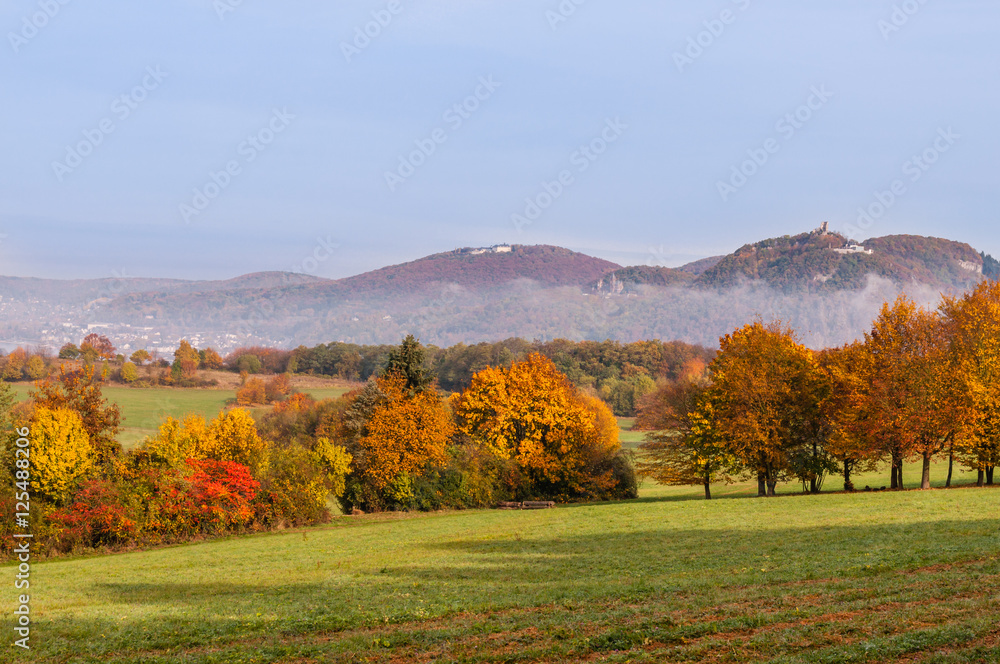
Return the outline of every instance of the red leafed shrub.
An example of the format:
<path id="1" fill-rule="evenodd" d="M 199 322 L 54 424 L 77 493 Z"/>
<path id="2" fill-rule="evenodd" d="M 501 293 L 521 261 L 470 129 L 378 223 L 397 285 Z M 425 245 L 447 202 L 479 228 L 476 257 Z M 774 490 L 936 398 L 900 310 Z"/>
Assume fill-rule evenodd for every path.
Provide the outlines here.
<path id="1" fill-rule="evenodd" d="M 92 547 L 117 545 L 134 540 L 138 534 L 137 522 L 130 518 L 118 488 L 110 482 L 103 480 L 95 480 L 85 483 L 69 506 L 52 512 L 49 516 L 50 521 L 60 530 L 59 538 L 61 547 L 68 550 L 78 546 Z"/>
<path id="2" fill-rule="evenodd" d="M 192 499 L 200 528 L 204 532 L 219 532 L 246 527 L 254 517 L 254 511 L 250 504 L 256 495 L 260 485 L 252 476 L 248 467 L 239 463 L 222 461 L 188 459 L 187 464 L 192 468 L 193 473 L 190 478 L 190 498 Z"/>

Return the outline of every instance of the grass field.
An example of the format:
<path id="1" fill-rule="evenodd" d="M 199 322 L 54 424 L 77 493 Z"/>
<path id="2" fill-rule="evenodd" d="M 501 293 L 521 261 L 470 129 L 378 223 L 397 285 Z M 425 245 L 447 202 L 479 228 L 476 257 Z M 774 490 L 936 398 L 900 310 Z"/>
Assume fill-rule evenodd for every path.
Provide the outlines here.
<path id="1" fill-rule="evenodd" d="M 636 418 L 617 418 L 620 430 L 620 440 L 623 447 L 634 449 L 645 441 L 646 432 L 634 431 L 632 429 Z"/>
<path id="2" fill-rule="evenodd" d="M 968 488 L 919 492 L 697 500 L 698 489 L 647 486 L 639 501 L 572 506 L 537 512 L 482 511 L 338 518 L 329 526 L 117 555 L 42 562 L 32 567 L 33 651 L 19 660 L 41 662 L 430 662 L 601 661 L 624 662 L 983 662 L 1000 661 L 1000 610 L 996 602 L 1000 567 L 1000 490 Z M 14 591 L 3 596 L 6 634 Z M 753 490 L 745 485 L 718 492 L 738 497 Z"/>

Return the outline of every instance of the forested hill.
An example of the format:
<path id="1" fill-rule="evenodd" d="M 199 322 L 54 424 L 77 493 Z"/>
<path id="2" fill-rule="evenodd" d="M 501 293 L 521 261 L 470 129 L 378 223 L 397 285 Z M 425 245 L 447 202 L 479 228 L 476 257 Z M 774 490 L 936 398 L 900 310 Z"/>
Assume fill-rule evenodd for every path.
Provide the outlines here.
<path id="1" fill-rule="evenodd" d="M 700 286 L 719 288 L 732 287 L 745 282 L 759 281 L 783 290 L 841 291 L 865 288 L 870 276 L 882 277 L 900 285 L 919 284 L 942 291 L 962 290 L 982 280 L 984 257 L 969 245 L 944 239 L 907 235 L 889 236 L 867 240 L 853 253 L 838 253 L 849 244 L 847 239 L 835 233 L 813 232 L 794 236 L 770 239 L 744 246 L 701 274 L 694 282 Z"/>
<path id="2" fill-rule="evenodd" d="M 463 249 L 429 256 L 411 262 L 383 268 L 337 281 L 337 289 L 348 293 L 373 292 L 383 295 L 414 292 L 435 284 L 452 284 L 474 290 L 499 286 L 518 280 L 530 280 L 543 287 L 583 286 L 621 267 L 614 263 L 559 247 L 543 245 L 536 246 L 514 245 L 507 250 L 489 250 L 484 253 L 472 253 L 479 250 Z"/>

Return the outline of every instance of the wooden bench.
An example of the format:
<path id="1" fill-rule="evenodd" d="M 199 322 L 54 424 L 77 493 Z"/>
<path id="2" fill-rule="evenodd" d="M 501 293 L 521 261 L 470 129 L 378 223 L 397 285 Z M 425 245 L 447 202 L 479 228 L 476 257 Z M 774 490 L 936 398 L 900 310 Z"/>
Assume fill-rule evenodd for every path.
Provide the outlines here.
<path id="1" fill-rule="evenodd" d="M 530 510 L 539 509 L 550 509 L 555 507 L 555 501 L 525 501 L 523 502 L 502 502 L 498 505 L 498 509 L 511 510 L 517 510 L 526 509 Z"/>

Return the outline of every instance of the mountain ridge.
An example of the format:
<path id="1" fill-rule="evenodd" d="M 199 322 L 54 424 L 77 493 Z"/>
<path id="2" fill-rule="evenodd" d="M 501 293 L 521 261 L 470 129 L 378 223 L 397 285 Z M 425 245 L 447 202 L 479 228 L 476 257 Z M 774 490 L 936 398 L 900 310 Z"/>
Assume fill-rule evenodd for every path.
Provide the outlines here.
<path id="1" fill-rule="evenodd" d="M 410 332 L 433 344 L 472 343 L 515 336 L 541 340 L 557 338 L 630 341 L 656 338 L 709 344 L 753 316 L 793 319 L 819 345 L 857 337 L 882 301 L 905 291 L 930 307 L 941 294 L 960 291 L 991 275 L 1000 276 L 1000 263 L 962 242 L 908 235 L 873 238 L 852 249 L 845 237 L 819 230 L 745 245 L 727 256 L 704 259 L 681 267 L 625 266 L 560 247 L 516 245 L 458 249 L 340 279 L 325 279 L 297 273 L 262 272 L 219 281 L 155 280 L 97 280 L 70 282 L 0 278 L 0 339 L 36 339 L 51 346 L 78 340 L 93 328 L 105 330 L 121 345 L 168 348 L 184 337 L 221 350 L 258 343 L 279 346 L 345 341 L 356 343 L 393 343 Z"/>

